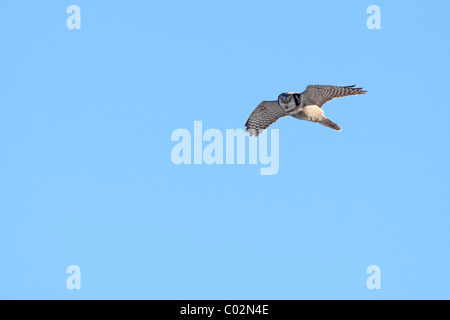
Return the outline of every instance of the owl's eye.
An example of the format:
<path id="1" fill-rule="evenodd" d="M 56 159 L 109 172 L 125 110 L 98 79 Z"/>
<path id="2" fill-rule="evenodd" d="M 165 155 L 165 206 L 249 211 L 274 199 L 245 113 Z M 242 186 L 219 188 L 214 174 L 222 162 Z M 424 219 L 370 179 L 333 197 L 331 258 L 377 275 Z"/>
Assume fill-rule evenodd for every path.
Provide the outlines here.
<path id="1" fill-rule="evenodd" d="M 288 102 L 291 102 L 292 98 L 293 97 L 289 97 Z"/>

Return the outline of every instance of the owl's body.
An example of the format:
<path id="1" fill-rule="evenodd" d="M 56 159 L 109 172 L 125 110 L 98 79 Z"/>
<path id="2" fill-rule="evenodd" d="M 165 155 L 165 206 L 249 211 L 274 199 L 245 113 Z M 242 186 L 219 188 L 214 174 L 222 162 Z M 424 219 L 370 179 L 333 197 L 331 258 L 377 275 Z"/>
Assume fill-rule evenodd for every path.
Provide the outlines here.
<path id="1" fill-rule="evenodd" d="M 246 123 L 247 131 L 251 135 L 257 136 L 265 129 L 281 117 L 290 116 L 302 120 L 310 121 L 319 123 L 327 127 L 340 131 L 342 130 L 338 125 L 326 117 L 322 108 L 323 104 L 334 98 L 352 95 L 364 94 L 367 92 L 359 88 L 354 88 L 354 86 L 345 86 L 309 85 L 303 93 L 288 92 L 280 94 L 277 101 L 264 101 L 260 103 L 252 113 Z"/>
<path id="2" fill-rule="evenodd" d="M 309 121 L 316 122 L 320 121 L 324 116 L 324 112 L 321 108 L 316 105 L 307 105 L 309 106 L 304 106 L 301 110 L 292 114 L 291 115 L 296 118 L 301 120 L 305 120 Z"/>

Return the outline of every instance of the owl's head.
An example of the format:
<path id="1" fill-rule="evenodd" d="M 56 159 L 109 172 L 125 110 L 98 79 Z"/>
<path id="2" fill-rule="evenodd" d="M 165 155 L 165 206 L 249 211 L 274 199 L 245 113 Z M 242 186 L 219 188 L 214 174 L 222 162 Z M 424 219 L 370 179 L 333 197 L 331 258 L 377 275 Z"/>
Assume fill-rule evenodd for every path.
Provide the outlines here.
<path id="1" fill-rule="evenodd" d="M 292 92 L 286 92 L 288 93 L 283 93 L 279 95 L 278 100 L 279 104 L 283 109 L 287 111 L 291 111 L 295 109 L 296 107 L 296 103 L 294 95 L 296 93 Z"/>

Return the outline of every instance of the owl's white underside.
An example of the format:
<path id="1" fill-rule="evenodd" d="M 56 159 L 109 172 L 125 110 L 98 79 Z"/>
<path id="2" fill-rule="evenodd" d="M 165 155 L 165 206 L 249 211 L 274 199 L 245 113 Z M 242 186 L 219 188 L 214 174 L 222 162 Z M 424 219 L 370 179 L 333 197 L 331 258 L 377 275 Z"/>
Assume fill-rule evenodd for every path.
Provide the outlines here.
<path id="1" fill-rule="evenodd" d="M 295 116 L 300 119 L 314 122 L 318 122 L 324 118 L 324 111 L 319 106 L 315 105 L 308 105 L 304 107 L 295 112 Z"/>

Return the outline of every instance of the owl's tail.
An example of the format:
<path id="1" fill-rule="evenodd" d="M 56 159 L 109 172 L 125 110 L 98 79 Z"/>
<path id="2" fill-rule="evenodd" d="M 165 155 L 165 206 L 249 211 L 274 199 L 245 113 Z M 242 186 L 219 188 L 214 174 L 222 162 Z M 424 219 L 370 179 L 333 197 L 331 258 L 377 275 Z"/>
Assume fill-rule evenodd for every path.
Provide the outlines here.
<path id="1" fill-rule="evenodd" d="M 342 130 L 339 125 L 332 121 L 326 117 L 325 117 L 318 121 L 318 123 L 322 124 L 322 125 L 327 127 L 338 131 L 342 131 Z"/>

